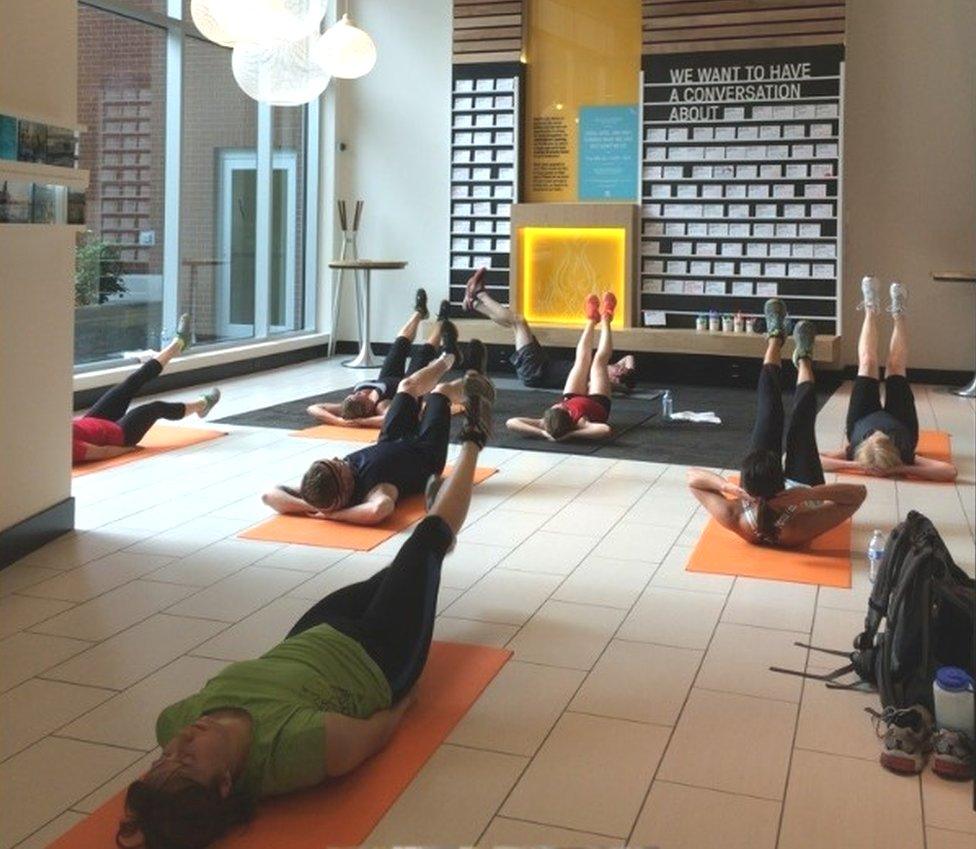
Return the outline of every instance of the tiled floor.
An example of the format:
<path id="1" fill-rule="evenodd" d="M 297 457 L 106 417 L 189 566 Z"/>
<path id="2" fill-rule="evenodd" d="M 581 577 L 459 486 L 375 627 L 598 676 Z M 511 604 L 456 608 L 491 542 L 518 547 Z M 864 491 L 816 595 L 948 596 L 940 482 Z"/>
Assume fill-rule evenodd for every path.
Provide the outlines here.
<path id="1" fill-rule="evenodd" d="M 976 843 L 976 816 L 969 807 L 971 789 L 924 775 L 921 780 L 888 775 L 876 763 L 877 741 L 863 710 L 871 696 L 828 692 L 820 684 L 768 673 L 768 665 L 823 664 L 792 644 L 799 639 L 845 647 L 860 626 L 869 586 L 860 557 L 851 591 L 690 573 L 682 568 L 705 519 L 685 487 L 683 467 L 488 448 L 482 461 L 501 470 L 478 488 L 458 549 L 445 564 L 436 637 L 511 647 L 515 655 L 370 836 L 374 844 L 469 844 L 656 845 L 662 847 L 969 847 Z M 78 530 L 0 573 L 0 847 L 42 847 L 138 774 L 154 751 L 153 726 L 158 709 L 197 687 L 228 661 L 251 657 L 277 641 L 312 599 L 383 566 L 403 535 L 366 554 L 237 540 L 234 534 L 267 514 L 257 495 L 267 485 L 297 476 L 314 456 L 340 453 L 345 446 L 291 438 L 283 431 L 234 428 L 224 439 L 77 479 Z M 974 573 L 974 405 L 933 388 L 917 388 L 921 426 L 951 430 L 961 475 L 957 486 L 869 481 L 870 498 L 854 521 L 854 551 L 864 551 L 873 527 L 889 528 L 914 507 L 934 518 L 959 564 Z M 227 382 L 219 412 L 225 415 L 348 385 L 352 376 L 338 365 L 317 363 Z M 828 402 L 818 421 L 824 447 L 839 440 L 846 396 L 843 390 Z"/>

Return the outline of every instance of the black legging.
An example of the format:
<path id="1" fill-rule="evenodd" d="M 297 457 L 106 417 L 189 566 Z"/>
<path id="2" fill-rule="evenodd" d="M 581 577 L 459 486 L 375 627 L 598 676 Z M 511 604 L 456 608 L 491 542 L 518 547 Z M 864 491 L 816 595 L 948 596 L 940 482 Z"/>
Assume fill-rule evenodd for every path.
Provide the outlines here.
<path id="1" fill-rule="evenodd" d="M 815 384 L 811 381 L 797 384 L 786 439 L 784 473 L 786 478 L 810 486 L 823 485 L 825 480 L 816 440 L 815 429 L 817 412 Z M 780 457 L 783 449 L 784 409 L 782 399 L 781 369 L 778 365 L 764 364 L 760 374 L 757 392 L 757 410 L 750 451 L 766 449 Z"/>
<path id="2" fill-rule="evenodd" d="M 433 346 L 427 343 L 422 344 L 412 351 L 412 344 L 408 338 L 399 335 L 392 344 L 384 359 L 378 378 L 380 380 L 407 377 L 429 364 L 437 357 L 437 351 Z M 407 365 L 407 356 L 410 356 L 409 369 Z"/>
<path id="3" fill-rule="evenodd" d="M 141 405 L 127 412 L 128 407 L 138 391 L 147 383 L 162 372 L 162 364 L 155 359 L 151 359 L 130 375 L 121 383 L 108 390 L 84 416 L 116 422 L 122 428 L 125 446 L 135 445 L 141 440 L 158 419 L 178 420 L 186 416 L 186 404 L 157 401 Z"/>
<path id="4" fill-rule="evenodd" d="M 316 625 L 327 624 L 360 643 L 388 679 L 394 703 L 408 692 L 418 679 L 426 663 L 433 632 L 442 561 L 455 538 L 450 528 L 439 516 L 428 516 L 418 524 L 391 564 L 364 581 L 341 588 L 322 599 L 304 614 L 288 633 L 288 638 Z"/>

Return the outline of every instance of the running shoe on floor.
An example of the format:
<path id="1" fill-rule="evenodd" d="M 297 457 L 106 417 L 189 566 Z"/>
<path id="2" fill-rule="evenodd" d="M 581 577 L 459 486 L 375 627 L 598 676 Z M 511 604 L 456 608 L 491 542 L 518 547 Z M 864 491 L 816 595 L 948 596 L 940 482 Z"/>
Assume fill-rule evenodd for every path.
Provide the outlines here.
<path id="1" fill-rule="evenodd" d="M 957 780 L 972 780 L 974 776 L 974 752 L 973 743 L 966 734 L 946 729 L 940 729 L 933 737 L 933 753 L 932 770 L 940 777 Z"/>
<path id="2" fill-rule="evenodd" d="M 901 774 L 917 774 L 922 771 L 929 753 L 932 749 L 933 723 L 931 714 L 924 706 L 916 705 L 909 708 L 899 709 L 888 707 L 880 714 L 875 714 L 875 729 L 882 742 L 879 760 L 882 766 L 893 772 Z M 882 724 L 885 728 L 882 734 L 881 728 Z"/>

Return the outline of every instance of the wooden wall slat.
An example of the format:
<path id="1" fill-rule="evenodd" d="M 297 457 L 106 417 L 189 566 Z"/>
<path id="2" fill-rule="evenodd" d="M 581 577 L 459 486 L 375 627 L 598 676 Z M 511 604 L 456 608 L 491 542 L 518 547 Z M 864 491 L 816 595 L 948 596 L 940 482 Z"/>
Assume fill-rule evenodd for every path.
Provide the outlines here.
<path id="1" fill-rule="evenodd" d="M 832 44 L 843 44 L 846 30 L 846 0 L 643 0 L 643 54 L 741 49 Z"/>
<path id="2" fill-rule="evenodd" d="M 454 0 L 454 23 L 453 46 L 454 62 L 461 63 L 520 61 L 524 46 L 524 25 L 525 0 Z"/>

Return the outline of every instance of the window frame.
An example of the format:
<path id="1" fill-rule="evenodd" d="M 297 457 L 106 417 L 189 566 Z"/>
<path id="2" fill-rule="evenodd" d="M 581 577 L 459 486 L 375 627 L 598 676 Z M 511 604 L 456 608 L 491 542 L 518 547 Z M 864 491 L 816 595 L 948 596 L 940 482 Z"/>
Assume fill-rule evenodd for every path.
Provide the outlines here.
<path id="1" fill-rule="evenodd" d="M 163 285 L 161 325 L 165 334 L 174 332 L 178 317 L 181 258 L 181 222 L 182 150 L 184 90 L 184 46 L 186 38 L 194 38 L 220 50 L 229 50 L 206 39 L 190 20 L 183 20 L 183 0 L 167 0 L 168 14 L 133 7 L 123 0 L 77 0 L 78 5 L 126 18 L 164 31 L 166 36 L 165 115 L 163 182 L 163 279 L 177 281 L 175 285 Z M 270 342 L 318 333 L 319 213 L 321 102 L 317 98 L 302 108 L 304 129 L 304 179 L 297 188 L 304 195 L 303 252 L 295 268 L 303 271 L 303 322 L 300 328 L 276 331 L 268 324 L 270 306 L 256 297 L 254 335 L 244 339 L 232 339 L 196 345 L 188 356 Z M 258 128 L 256 146 L 258 161 L 258 245 L 262 245 L 261 234 L 270 235 L 272 223 L 271 185 L 274 133 L 273 106 L 256 102 Z M 255 252 L 256 293 L 267 292 L 271 258 L 270 244 L 266 238 L 264 247 Z M 73 365 L 76 374 L 127 366 L 128 361 L 110 359 Z"/>

